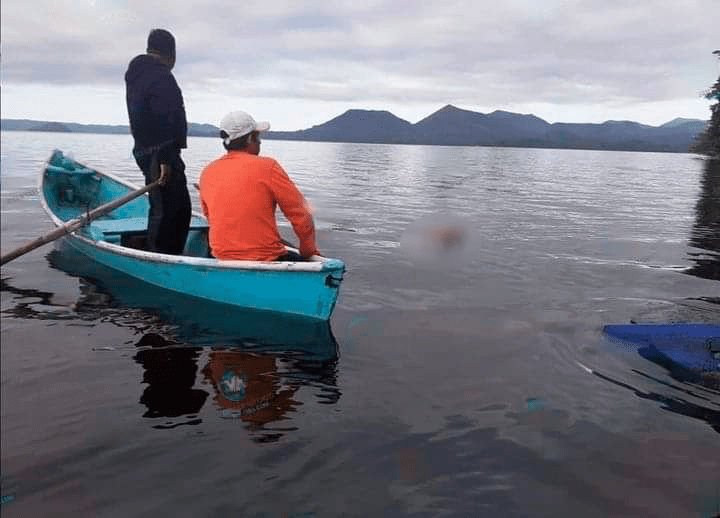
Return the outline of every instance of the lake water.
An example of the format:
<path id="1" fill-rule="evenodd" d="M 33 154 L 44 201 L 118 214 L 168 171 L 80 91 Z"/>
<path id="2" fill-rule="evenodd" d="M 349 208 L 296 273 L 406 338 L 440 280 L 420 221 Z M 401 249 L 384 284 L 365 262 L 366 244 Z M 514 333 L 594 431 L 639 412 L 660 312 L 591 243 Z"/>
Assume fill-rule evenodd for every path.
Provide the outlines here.
<path id="1" fill-rule="evenodd" d="M 261 152 L 278 158 L 314 207 L 321 251 L 346 262 L 347 271 L 330 328 L 307 328 L 289 320 L 270 321 L 195 305 L 102 272 L 93 277 L 61 246 L 47 245 L 2 267 L 2 516 L 386 517 L 710 517 L 720 512 L 720 389 L 678 377 L 633 351 L 619 350 L 601 338 L 603 324 L 638 322 L 720 322 L 720 166 L 691 155 L 563 150 L 341 144 L 265 140 Z M 2 250 L 6 252 L 53 227 L 40 206 L 36 185 L 40 169 L 56 147 L 88 165 L 138 182 L 141 176 L 130 155 L 130 136 L 2 132 Z M 407 228 L 447 218 L 461 221 L 470 238 L 457 261 L 421 261 L 404 246 Z M 222 153 L 219 140 L 190 137 L 184 157 L 193 182 L 204 164 Z"/>

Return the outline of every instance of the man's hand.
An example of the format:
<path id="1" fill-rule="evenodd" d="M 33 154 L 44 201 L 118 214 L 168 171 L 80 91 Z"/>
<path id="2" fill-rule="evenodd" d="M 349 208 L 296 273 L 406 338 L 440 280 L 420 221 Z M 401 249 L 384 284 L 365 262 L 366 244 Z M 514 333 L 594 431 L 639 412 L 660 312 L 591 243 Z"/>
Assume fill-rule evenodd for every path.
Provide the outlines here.
<path id="1" fill-rule="evenodd" d="M 160 163 L 160 170 L 159 185 L 164 186 L 169 179 L 171 172 L 171 168 L 170 164 Z"/>

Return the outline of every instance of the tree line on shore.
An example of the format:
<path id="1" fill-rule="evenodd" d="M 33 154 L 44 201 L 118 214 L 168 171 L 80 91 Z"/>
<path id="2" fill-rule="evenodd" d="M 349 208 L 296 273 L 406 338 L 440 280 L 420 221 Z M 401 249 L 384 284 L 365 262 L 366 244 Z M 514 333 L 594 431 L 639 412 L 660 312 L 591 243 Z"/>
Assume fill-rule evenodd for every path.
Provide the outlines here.
<path id="1" fill-rule="evenodd" d="M 717 80 L 713 86 L 705 93 L 705 98 L 711 100 L 715 100 L 715 103 L 710 107 L 711 113 L 711 118 L 704 132 L 700 134 L 691 149 L 694 152 L 706 155 L 715 158 L 720 158 L 720 74 Z M 720 59 L 720 50 L 717 50 L 712 53 Z"/>

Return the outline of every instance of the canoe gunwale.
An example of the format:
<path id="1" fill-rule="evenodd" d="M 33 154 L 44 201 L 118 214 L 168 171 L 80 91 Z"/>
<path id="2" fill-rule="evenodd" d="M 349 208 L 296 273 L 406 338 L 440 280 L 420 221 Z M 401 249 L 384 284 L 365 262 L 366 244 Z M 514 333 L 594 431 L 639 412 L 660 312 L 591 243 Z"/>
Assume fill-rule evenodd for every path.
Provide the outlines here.
<path id="1" fill-rule="evenodd" d="M 88 245 L 99 248 L 111 253 L 146 261 L 168 264 L 179 264 L 203 268 L 239 270 L 311 272 L 318 272 L 344 270 L 344 263 L 338 259 L 328 258 L 320 256 L 312 256 L 309 261 L 297 262 L 252 261 L 238 260 L 220 260 L 213 258 L 207 258 L 165 254 L 129 248 L 102 240 L 94 240 L 81 234 L 82 229 L 68 234 L 68 236 L 81 241 Z M 43 193 L 43 187 L 48 161 L 41 171 L 38 183 L 38 189 L 41 205 L 49 216 L 57 228 L 68 223 L 57 216 L 47 202 Z M 131 190 L 138 190 L 138 186 L 111 173 L 104 173 L 95 172 L 125 186 Z M 201 218 L 205 220 L 204 216 L 196 211 L 192 211 L 192 216 Z"/>
<path id="2" fill-rule="evenodd" d="M 290 262 L 223 260 L 208 258 L 172 255 L 134 249 L 101 240 L 94 240 L 82 235 L 77 231 L 68 235 L 89 245 L 115 254 L 142 260 L 160 263 L 184 265 L 216 269 L 243 270 L 275 271 L 313 272 L 333 271 L 343 267 L 341 261 L 317 256 L 312 256 L 311 260 L 306 262 Z"/>

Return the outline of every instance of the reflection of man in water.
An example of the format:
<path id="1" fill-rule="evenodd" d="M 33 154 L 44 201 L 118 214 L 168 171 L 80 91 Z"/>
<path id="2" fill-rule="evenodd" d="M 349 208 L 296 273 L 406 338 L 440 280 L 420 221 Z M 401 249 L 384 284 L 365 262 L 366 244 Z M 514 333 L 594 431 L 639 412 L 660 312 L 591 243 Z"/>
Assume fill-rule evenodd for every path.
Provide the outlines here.
<path id="1" fill-rule="evenodd" d="M 215 350 L 209 354 L 209 361 L 202 371 L 206 379 L 214 386 L 215 394 L 214 401 L 228 416 L 237 417 L 258 427 L 270 422 L 280 420 L 300 403 L 291 398 L 299 388 L 280 385 L 274 357 L 237 351 Z"/>
<path id="2" fill-rule="evenodd" d="M 136 345 L 140 347 L 151 347 L 138 351 L 134 359 L 144 367 L 143 382 L 148 384 L 141 397 L 140 403 L 146 406 L 147 410 L 143 416 L 148 418 L 165 417 L 176 417 L 187 415 L 197 414 L 204 404 L 208 394 L 205 390 L 193 389 L 198 368 L 196 361 L 199 354 L 199 348 L 177 347 L 167 347 L 173 344 L 159 335 L 150 333 L 145 335 Z"/>

